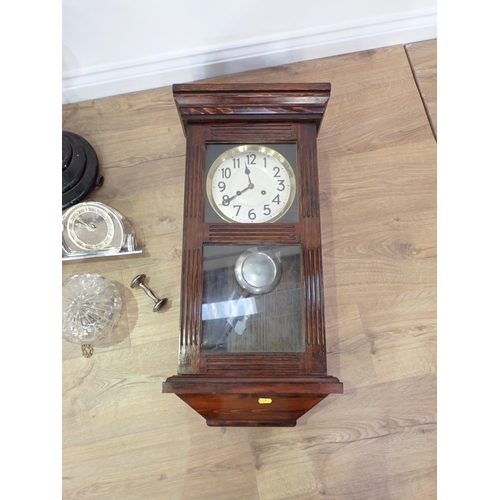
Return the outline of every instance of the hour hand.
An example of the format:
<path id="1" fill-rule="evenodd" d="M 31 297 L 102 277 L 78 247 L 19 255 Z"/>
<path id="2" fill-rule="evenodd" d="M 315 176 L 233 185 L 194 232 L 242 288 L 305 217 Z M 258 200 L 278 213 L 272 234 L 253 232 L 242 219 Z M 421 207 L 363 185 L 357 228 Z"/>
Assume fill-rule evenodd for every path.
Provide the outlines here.
<path id="1" fill-rule="evenodd" d="M 247 164 L 245 164 L 245 169 L 244 173 L 248 176 L 249 186 L 247 187 L 252 188 L 254 187 L 254 186 L 250 178 L 250 171 Z"/>
<path id="2" fill-rule="evenodd" d="M 245 171 L 244 171 L 247 176 L 248 176 L 249 184 L 252 184 L 250 177 L 250 171 L 247 164 L 245 164 Z"/>

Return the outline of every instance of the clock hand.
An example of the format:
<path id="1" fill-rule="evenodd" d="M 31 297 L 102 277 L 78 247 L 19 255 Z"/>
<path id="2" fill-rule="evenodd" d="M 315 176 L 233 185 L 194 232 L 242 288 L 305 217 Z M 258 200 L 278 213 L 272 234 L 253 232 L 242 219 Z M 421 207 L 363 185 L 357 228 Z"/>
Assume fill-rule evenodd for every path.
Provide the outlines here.
<path id="1" fill-rule="evenodd" d="M 240 191 L 237 191 L 235 195 L 229 198 L 228 199 L 227 201 L 228 203 L 238 196 L 242 194 L 248 190 L 251 189 L 253 189 L 254 185 L 253 184 L 249 184 L 249 186 Z"/>
<path id="2" fill-rule="evenodd" d="M 84 227 L 90 231 L 94 231 L 96 228 L 96 226 L 95 225 L 91 223 L 90 225 L 86 223 L 79 217 L 78 216 L 75 220 L 75 223 L 78 222 L 80 226 Z"/>
<path id="3" fill-rule="evenodd" d="M 245 173 L 248 177 L 249 183 L 249 185 L 253 185 L 252 184 L 250 177 L 250 171 L 247 164 L 245 164 Z"/>

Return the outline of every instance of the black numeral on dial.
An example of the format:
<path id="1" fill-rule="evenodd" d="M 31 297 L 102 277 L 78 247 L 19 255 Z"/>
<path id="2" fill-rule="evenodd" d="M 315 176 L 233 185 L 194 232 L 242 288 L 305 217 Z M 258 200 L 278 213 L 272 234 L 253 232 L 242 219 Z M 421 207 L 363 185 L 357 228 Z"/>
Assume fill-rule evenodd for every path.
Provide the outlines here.
<path id="1" fill-rule="evenodd" d="M 250 165 L 255 165 L 256 155 L 253 153 L 251 153 L 246 155 L 247 160 L 247 164 Z"/>

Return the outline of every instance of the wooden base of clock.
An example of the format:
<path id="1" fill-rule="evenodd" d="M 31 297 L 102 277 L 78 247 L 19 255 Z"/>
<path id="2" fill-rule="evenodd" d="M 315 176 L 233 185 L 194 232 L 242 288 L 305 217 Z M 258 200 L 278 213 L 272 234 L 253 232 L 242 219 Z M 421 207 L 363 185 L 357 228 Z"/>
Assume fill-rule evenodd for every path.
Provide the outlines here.
<path id="1" fill-rule="evenodd" d="M 328 376 L 290 377 L 284 381 L 268 378 L 238 378 L 212 377 L 200 375 L 170 377 L 163 385 L 163 393 L 174 393 L 206 419 L 207 425 L 212 426 L 269 426 L 294 427 L 298 419 L 327 396 L 332 393 L 343 393 L 343 385 L 336 377 Z"/>

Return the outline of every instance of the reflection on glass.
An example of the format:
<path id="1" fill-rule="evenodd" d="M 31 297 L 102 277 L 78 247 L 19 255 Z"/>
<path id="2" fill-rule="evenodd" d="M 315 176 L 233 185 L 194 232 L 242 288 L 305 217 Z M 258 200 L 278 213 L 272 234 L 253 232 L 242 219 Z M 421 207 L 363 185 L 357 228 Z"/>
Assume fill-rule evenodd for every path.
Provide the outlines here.
<path id="1" fill-rule="evenodd" d="M 245 245 L 205 245 L 204 250 L 203 298 L 202 305 L 202 349 L 206 351 L 221 352 L 299 352 L 304 351 L 304 343 L 302 313 L 300 245 L 253 246 Z"/>

